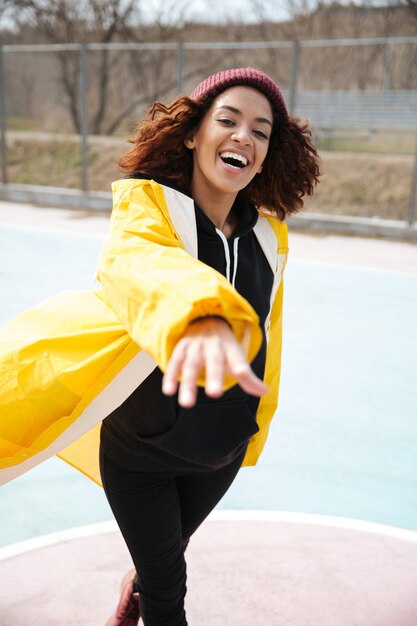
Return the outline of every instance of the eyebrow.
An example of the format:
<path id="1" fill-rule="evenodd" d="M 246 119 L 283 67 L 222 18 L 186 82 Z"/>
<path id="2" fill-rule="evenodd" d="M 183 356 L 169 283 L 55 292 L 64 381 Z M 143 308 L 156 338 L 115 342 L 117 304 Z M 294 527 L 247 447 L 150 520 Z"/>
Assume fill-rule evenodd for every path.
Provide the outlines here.
<path id="1" fill-rule="evenodd" d="M 234 107 L 227 105 L 223 105 L 218 109 L 226 109 L 237 114 L 242 114 L 242 112 L 238 109 Z M 262 123 L 265 123 L 269 124 L 272 128 L 272 123 L 269 119 L 261 117 L 257 117 L 255 121 Z"/>

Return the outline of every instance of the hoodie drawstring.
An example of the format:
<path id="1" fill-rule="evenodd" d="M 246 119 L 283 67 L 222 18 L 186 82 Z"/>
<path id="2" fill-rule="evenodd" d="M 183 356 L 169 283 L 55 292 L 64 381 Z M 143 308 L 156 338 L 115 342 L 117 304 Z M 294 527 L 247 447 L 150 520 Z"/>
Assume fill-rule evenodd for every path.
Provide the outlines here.
<path id="1" fill-rule="evenodd" d="M 229 247 L 227 238 L 222 231 L 216 228 L 216 232 L 220 237 L 223 243 L 225 253 L 226 265 L 226 277 L 228 281 L 232 283 L 232 286 L 235 287 L 235 281 L 237 272 L 238 256 L 238 247 L 239 237 L 236 237 L 233 242 L 233 264 L 234 264 L 232 281 L 230 280 L 231 260 Z"/>
<path id="2" fill-rule="evenodd" d="M 233 287 L 235 287 L 235 281 L 237 272 L 238 258 L 238 249 L 239 237 L 235 237 L 233 244 L 234 264 L 234 268 L 232 282 Z"/>

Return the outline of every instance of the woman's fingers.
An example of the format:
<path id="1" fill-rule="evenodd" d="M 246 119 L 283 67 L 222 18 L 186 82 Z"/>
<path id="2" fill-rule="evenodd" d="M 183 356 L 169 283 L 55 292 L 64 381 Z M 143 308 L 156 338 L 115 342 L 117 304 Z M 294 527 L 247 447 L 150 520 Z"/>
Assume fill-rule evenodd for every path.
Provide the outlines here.
<path id="1" fill-rule="evenodd" d="M 239 344 L 236 340 L 235 343 L 227 347 L 226 355 L 227 370 L 237 381 L 244 391 L 252 395 L 259 396 L 264 395 L 268 390 L 267 385 L 259 378 L 255 374 L 246 359 Z"/>
<path id="2" fill-rule="evenodd" d="M 197 381 L 200 373 L 204 365 L 204 360 L 200 342 L 198 341 L 189 341 L 182 367 L 181 380 L 179 390 L 178 400 L 179 404 L 185 408 L 190 408 L 195 404 L 197 393 Z"/>
<path id="3" fill-rule="evenodd" d="M 184 342 L 179 342 L 174 349 L 169 360 L 162 382 L 162 389 L 163 393 L 169 396 L 173 395 L 177 392 L 178 386 L 178 381 L 181 375 L 184 360 L 186 353 L 186 346 Z"/>
<path id="4" fill-rule="evenodd" d="M 226 362 L 223 343 L 218 337 L 214 337 L 205 347 L 205 375 L 206 373 L 205 391 L 208 396 L 215 398 L 220 397 L 223 393 L 223 383 L 225 372 L 225 366 Z"/>
<path id="5" fill-rule="evenodd" d="M 262 396 L 268 392 L 268 386 L 259 378 L 256 375 L 248 364 L 243 365 L 236 365 L 229 368 L 230 373 L 237 379 L 237 381 L 244 391 L 255 396 Z"/>
<path id="6" fill-rule="evenodd" d="M 235 378 L 244 391 L 255 396 L 260 396 L 268 392 L 268 387 L 255 374 L 248 363 L 244 354 L 231 329 L 224 321 L 206 318 L 192 324 L 184 337 L 176 346 L 169 361 L 163 378 L 162 389 L 166 395 L 174 395 L 179 388 L 178 400 L 180 405 L 187 409 L 195 405 L 197 394 L 197 382 L 201 372 L 205 370 L 205 391 L 208 396 L 215 398 L 220 397 L 223 393 L 224 376 L 227 371 Z"/>

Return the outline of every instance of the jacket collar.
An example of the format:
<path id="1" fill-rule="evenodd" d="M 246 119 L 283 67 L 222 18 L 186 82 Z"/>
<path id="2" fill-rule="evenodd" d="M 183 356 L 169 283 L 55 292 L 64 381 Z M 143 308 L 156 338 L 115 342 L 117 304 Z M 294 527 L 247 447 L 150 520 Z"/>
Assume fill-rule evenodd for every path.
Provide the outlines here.
<path id="1" fill-rule="evenodd" d="M 236 199 L 231 209 L 237 218 L 239 220 L 231 238 L 241 237 L 252 231 L 258 220 L 258 212 L 254 206 L 247 201 L 243 194 L 239 194 Z M 196 220 L 199 229 L 206 234 L 218 237 L 217 236 L 215 224 L 212 221 L 199 206 L 195 201 Z"/>

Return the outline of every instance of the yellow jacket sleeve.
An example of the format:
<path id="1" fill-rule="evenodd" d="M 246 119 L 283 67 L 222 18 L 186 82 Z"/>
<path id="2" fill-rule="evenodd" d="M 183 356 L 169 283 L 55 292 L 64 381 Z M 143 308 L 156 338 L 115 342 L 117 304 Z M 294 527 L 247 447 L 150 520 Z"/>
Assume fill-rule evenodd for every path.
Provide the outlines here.
<path id="1" fill-rule="evenodd" d="M 204 316 L 216 315 L 224 317 L 230 324 L 237 338 L 243 345 L 249 361 L 253 359 L 259 349 L 262 339 L 258 316 L 251 306 L 220 273 L 188 254 L 173 226 L 163 192 L 163 188 L 152 181 L 133 181 L 124 180 L 114 183 L 115 202 L 109 234 L 99 259 L 98 277 L 102 285 L 104 299 L 115 312 L 133 340 L 150 354 L 161 368 L 165 369 L 173 349 L 192 320 Z"/>

